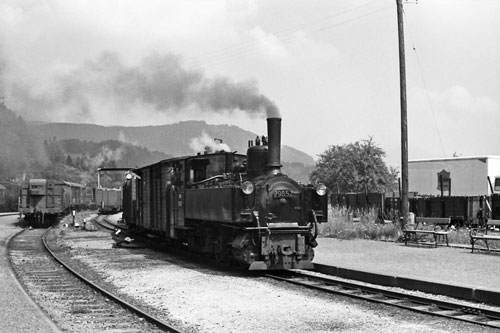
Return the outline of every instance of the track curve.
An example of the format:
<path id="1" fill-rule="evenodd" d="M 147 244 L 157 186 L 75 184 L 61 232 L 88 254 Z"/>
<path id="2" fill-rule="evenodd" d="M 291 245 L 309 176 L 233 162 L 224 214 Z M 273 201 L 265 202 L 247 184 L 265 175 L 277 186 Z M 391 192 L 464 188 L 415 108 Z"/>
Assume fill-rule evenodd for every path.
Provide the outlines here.
<path id="1" fill-rule="evenodd" d="M 142 332 L 144 331 L 181 332 L 179 329 L 165 322 L 130 304 L 84 277 L 73 269 L 57 256 L 48 246 L 45 237 L 46 229 L 25 229 L 9 240 L 8 251 L 11 265 L 19 281 L 33 299 L 64 329 L 68 329 L 72 331 L 89 331 L 122 330 Z"/>

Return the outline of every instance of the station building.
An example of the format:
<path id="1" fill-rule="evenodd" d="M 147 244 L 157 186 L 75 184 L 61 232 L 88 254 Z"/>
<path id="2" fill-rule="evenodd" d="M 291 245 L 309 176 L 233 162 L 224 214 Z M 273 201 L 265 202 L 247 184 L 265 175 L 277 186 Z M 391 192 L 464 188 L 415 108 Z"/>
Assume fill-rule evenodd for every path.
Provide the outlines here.
<path id="1" fill-rule="evenodd" d="M 419 160 L 413 160 L 408 162 L 409 192 L 415 192 L 419 195 L 469 196 L 488 195 L 492 194 L 492 187 L 495 191 L 495 180 L 498 176 L 498 187 L 500 190 L 500 156 L 481 156 L 477 157 L 459 157 Z M 488 176 L 491 182 L 491 188 L 488 180 Z"/>

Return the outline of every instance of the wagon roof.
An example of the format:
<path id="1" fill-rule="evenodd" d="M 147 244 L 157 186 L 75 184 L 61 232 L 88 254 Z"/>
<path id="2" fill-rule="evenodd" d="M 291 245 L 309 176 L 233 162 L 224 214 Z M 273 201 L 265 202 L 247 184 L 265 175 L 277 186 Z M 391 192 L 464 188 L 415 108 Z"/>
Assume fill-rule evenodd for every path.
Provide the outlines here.
<path id="1" fill-rule="evenodd" d="M 176 157 L 166 159 L 150 164 L 135 168 L 131 169 L 132 170 L 138 170 L 151 167 L 154 166 L 172 162 L 177 161 L 184 160 L 193 159 L 211 156 L 214 155 L 219 155 L 225 153 L 229 153 L 227 152 L 217 152 L 213 153 L 196 155 L 187 155 Z M 234 155 L 239 156 L 246 156 L 245 154 L 241 154 L 233 153 Z"/>
<path id="2" fill-rule="evenodd" d="M 84 188 L 85 186 L 81 184 L 75 183 L 64 181 L 62 182 L 65 183 L 65 184 L 73 187 L 77 187 Z"/>

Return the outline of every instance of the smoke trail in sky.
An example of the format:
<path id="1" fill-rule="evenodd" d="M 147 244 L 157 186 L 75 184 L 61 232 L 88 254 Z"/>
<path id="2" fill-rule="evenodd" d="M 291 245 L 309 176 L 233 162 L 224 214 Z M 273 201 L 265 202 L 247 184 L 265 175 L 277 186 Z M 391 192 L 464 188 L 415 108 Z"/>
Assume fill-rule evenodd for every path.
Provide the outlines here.
<path id="1" fill-rule="evenodd" d="M 170 54 L 153 54 L 146 57 L 137 65 L 125 65 L 116 53 L 104 53 L 94 60 L 87 61 L 79 67 L 57 76 L 50 84 L 45 83 L 50 78 L 40 78 L 39 88 L 24 82 L 12 82 L 11 94 L 21 112 L 26 115 L 43 115 L 47 120 L 54 121 L 57 114 L 64 113 L 66 119 L 91 122 L 101 113 L 113 110 L 122 116 L 144 109 L 166 114 L 176 114 L 186 109 L 195 109 L 201 112 L 221 113 L 244 112 L 251 116 L 260 117 L 268 116 L 279 117 L 278 109 L 272 101 L 259 92 L 256 83 L 252 81 L 234 82 L 227 77 L 207 78 L 202 71 L 185 69 L 177 56 Z"/>

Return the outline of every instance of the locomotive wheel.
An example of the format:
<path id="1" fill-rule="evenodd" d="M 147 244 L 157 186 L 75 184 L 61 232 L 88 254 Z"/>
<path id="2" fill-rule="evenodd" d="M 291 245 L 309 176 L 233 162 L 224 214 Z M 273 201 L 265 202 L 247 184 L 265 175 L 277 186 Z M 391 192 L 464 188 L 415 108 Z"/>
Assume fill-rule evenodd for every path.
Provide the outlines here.
<path id="1" fill-rule="evenodd" d="M 223 253 L 222 244 L 220 238 L 218 238 L 214 243 L 214 256 L 217 263 L 219 263 L 223 262 Z"/>
<path id="2" fill-rule="evenodd" d="M 221 236 L 219 236 L 215 242 L 214 245 L 214 256 L 217 263 L 227 263 L 229 258 L 229 252 Z"/>

